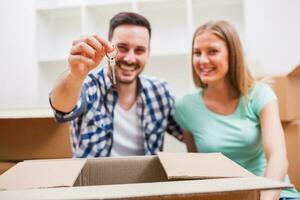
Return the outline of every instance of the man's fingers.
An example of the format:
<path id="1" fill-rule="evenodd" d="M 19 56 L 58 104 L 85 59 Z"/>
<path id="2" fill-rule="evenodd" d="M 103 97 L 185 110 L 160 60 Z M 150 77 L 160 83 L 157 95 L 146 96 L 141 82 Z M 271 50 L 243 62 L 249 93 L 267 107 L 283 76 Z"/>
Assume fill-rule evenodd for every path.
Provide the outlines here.
<path id="1" fill-rule="evenodd" d="M 92 36 L 87 38 L 86 37 L 85 42 L 88 44 L 93 48 L 95 49 L 96 53 L 95 60 L 97 60 L 101 59 L 105 56 L 106 52 L 106 51 L 103 46 L 95 37 Z"/>
<path id="2" fill-rule="evenodd" d="M 103 51 L 103 46 L 96 38 L 91 36 L 91 37 L 86 38 L 84 41 L 94 49 L 98 52 L 101 51 Z"/>
<path id="3" fill-rule="evenodd" d="M 87 55 L 92 58 L 96 57 L 102 57 L 107 53 L 113 52 L 114 48 L 109 42 L 98 35 L 92 35 L 94 36 L 84 37 L 80 38 L 74 41 L 73 41 L 72 45 L 71 54 L 76 55 L 80 54 L 83 55 Z M 90 48 L 94 49 L 95 51 L 93 54 Z"/>
<path id="4" fill-rule="evenodd" d="M 93 59 L 85 57 L 86 56 L 78 55 L 70 55 L 69 59 L 69 63 L 71 66 L 75 66 L 80 64 L 84 64 L 85 65 L 89 68 L 91 68 L 95 67 L 95 61 L 94 63 Z"/>
<path id="5" fill-rule="evenodd" d="M 102 44 L 106 51 L 107 52 L 109 53 L 113 51 L 114 49 L 113 47 L 109 42 L 98 35 L 93 35 L 94 39 L 95 38 Z"/>
<path id="6" fill-rule="evenodd" d="M 102 38 L 98 35 L 94 35 L 87 37 L 83 37 L 77 40 L 73 41 L 72 45 L 73 45 L 70 51 L 69 64 L 72 66 L 78 66 L 78 64 L 87 66 L 88 70 L 90 70 L 96 67 L 101 61 L 104 56 L 108 53 L 113 52 L 114 48 L 108 41 Z"/>
<path id="7" fill-rule="evenodd" d="M 90 58 L 95 58 L 96 54 L 95 48 L 94 50 L 91 46 L 90 46 L 87 44 L 83 42 L 80 42 L 78 43 L 74 46 L 71 48 L 70 53 L 72 55 L 82 55 L 86 56 Z M 101 47 L 102 46 L 98 47 L 101 48 Z"/>
<path id="8" fill-rule="evenodd" d="M 79 43 L 84 41 L 84 38 L 80 38 L 80 39 L 75 40 L 72 42 L 72 46 L 74 46 Z"/>

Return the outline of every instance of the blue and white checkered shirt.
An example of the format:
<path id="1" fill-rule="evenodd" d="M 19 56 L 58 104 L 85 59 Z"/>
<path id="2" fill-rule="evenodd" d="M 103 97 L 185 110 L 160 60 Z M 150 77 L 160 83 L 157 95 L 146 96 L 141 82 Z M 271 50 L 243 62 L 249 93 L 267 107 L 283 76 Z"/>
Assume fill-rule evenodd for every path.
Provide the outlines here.
<path id="1" fill-rule="evenodd" d="M 59 122 L 71 121 L 71 131 L 74 157 L 93 157 L 110 156 L 113 143 L 113 123 L 115 106 L 117 102 L 118 94 L 107 75 L 106 69 L 101 68 L 97 73 L 90 74 L 85 81 L 81 94 L 81 97 L 74 109 L 69 113 L 64 113 L 54 110 L 56 120 Z M 182 131 L 173 118 L 174 110 L 174 99 L 167 87 L 167 83 L 154 78 L 143 76 L 139 76 L 139 94 L 137 100 L 137 112 L 145 139 L 144 144 L 145 155 L 152 155 L 162 150 L 165 130 L 180 140 L 183 140 Z"/>

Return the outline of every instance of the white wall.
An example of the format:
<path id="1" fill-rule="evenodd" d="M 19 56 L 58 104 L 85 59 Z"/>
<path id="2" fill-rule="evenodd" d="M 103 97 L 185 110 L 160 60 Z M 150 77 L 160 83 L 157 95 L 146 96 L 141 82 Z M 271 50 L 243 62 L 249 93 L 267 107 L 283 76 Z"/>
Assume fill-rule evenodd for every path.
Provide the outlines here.
<path id="1" fill-rule="evenodd" d="M 291 71 L 294 67 L 300 65 L 300 11 L 299 13 L 300 7 L 300 0 L 275 0 L 273 8 L 273 27 L 274 35 L 273 39 L 274 59 L 275 57 L 273 64 L 275 69 L 279 72 Z"/>
<path id="2" fill-rule="evenodd" d="M 257 73 L 270 74 L 274 74 L 291 71 L 296 65 L 300 64 L 300 28 L 299 24 L 300 18 L 300 0 L 245 0 L 245 17 L 246 51 L 252 65 Z M 37 92 L 38 88 L 37 83 L 37 76 L 38 72 L 35 60 L 36 55 L 35 48 L 35 17 L 34 0 L 0 0 L 0 22 L 1 26 L 0 37 L 0 58 L 1 62 L 0 67 L 0 107 L 5 107 L 11 105 L 23 106 L 32 105 L 36 105 L 38 101 Z"/>
<path id="3" fill-rule="evenodd" d="M 34 4 L 34 0 L 1 0 L 0 5 L 0 22 L 1 26 L 0 37 L 0 62 L 1 60 L 0 69 L 0 107 L 6 107 L 11 105 L 20 106 L 35 105 L 37 97 L 36 96 L 37 86 L 36 81 L 37 79 L 35 59 L 35 51 L 34 49 L 35 45 L 34 41 L 35 35 Z"/>
<path id="4" fill-rule="evenodd" d="M 289 72 L 295 67 L 300 64 L 300 28 L 299 24 L 300 18 L 300 0 L 245 0 L 246 47 L 247 54 L 250 59 L 252 66 L 257 67 L 260 72 L 264 74 L 276 74 Z"/>

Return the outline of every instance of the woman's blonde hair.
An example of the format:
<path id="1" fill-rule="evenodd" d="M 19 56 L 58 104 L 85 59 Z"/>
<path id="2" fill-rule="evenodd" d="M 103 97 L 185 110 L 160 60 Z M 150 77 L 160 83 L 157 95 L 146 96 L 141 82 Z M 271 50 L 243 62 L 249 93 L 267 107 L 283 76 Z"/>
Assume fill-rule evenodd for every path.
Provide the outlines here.
<path id="1" fill-rule="evenodd" d="M 209 22 L 197 28 L 195 32 L 193 37 L 192 48 L 192 70 L 193 80 L 196 87 L 205 88 L 206 86 L 201 80 L 197 74 L 195 70 L 193 65 L 194 47 L 195 38 L 202 33 L 206 32 L 214 34 L 224 41 L 226 44 L 228 52 L 228 62 L 229 68 L 228 75 L 231 86 L 240 94 L 247 98 L 249 91 L 252 87 L 254 83 L 254 80 L 246 65 L 242 47 L 239 37 L 236 30 L 231 24 L 226 21 L 217 21 L 215 22 Z"/>

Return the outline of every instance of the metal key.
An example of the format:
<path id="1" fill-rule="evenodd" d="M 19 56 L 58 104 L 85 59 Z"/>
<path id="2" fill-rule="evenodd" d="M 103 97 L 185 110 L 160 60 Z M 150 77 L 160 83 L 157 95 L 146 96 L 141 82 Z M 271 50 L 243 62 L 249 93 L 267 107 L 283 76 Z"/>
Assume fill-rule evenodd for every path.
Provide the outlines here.
<path id="1" fill-rule="evenodd" d="M 118 52 L 117 48 L 113 45 L 114 50 L 111 52 L 106 54 L 106 55 L 108 59 L 108 63 L 111 70 L 112 78 L 112 82 L 114 86 L 116 83 L 116 74 L 115 69 L 116 71 L 115 67 L 116 63 L 115 58 L 117 56 Z"/>

